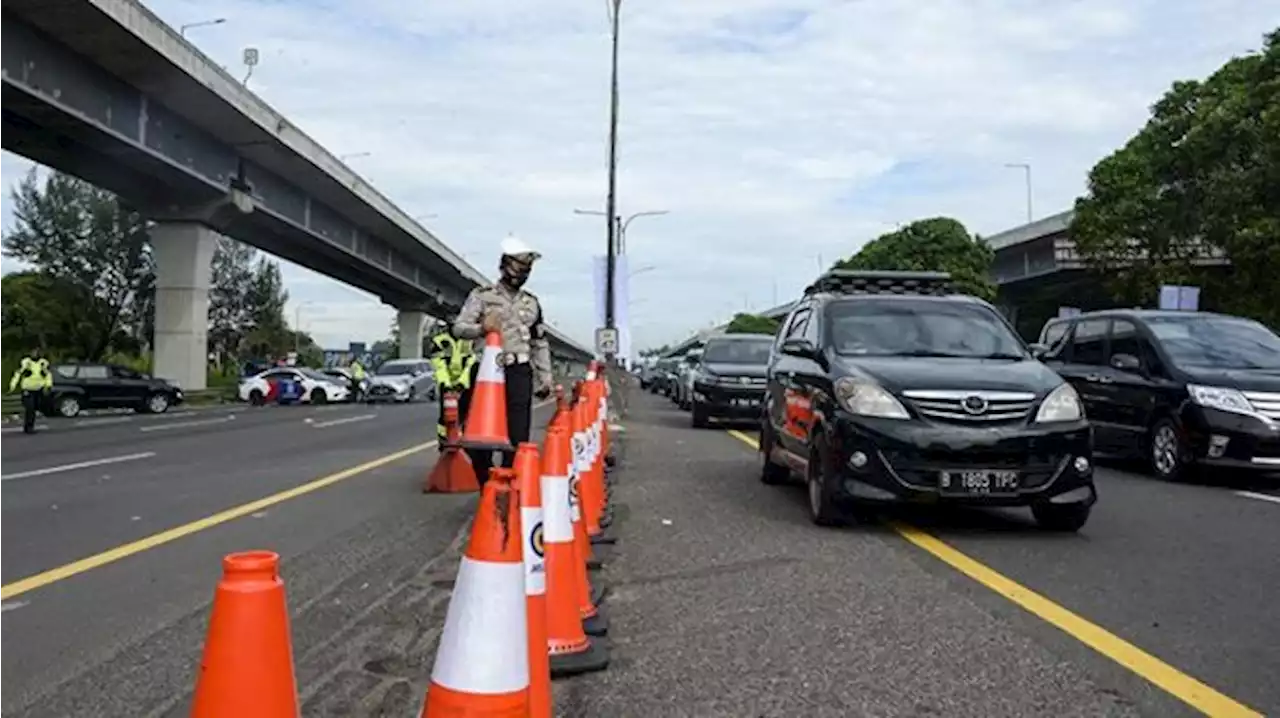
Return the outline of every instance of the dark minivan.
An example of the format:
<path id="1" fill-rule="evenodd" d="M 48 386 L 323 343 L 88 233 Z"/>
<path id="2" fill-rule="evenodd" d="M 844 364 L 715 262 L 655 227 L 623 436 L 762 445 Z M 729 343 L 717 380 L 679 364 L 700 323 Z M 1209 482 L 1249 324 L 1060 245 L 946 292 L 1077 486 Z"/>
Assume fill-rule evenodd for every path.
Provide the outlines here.
<path id="1" fill-rule="evenodd" d="M 1091 431 L 1075 389 L 1037 359 L 995 307 L 975 297 L 951 293 L 946 273 L 832 271 L 821 277 L 791 311 L 780 332 L 767 375 L 768 389 L 761 427 L 762 482 L 780 484 L 797 473 L 808 486 L 811 519 L 824 526 L 863 517 L 870 506 L 904 502 L 1029 507 L 1037 522 L 1046 529 L 1072 531 L 1084 526 L 1097 499 L 1093 479 Z"/>
<path id="2" fill-rule="evenodd" d="M 766 383 L 765 376 L 774 337 L 766 334 L 727 334 L 707 339 L 698 364 L 694 369 L 692 399 L 692 425 L 696 428 L 706 427 L 712 419 L 745 419 L 754 420 L 758 417 L 764 396 Z"/>
<path id="3" fill-rule="evenodd" d="M 42 411 L 48 416 L 75 417 L 84 409 L 115 408 L 131 408 L 138 412 L 164 413 L 171 407 L 184 403 L 183 390 L 171 382 L 148 375 L 127 367 L 111 364 L 83 363 L 56 364 L 52 369 L 53 387 L 44 397 Z"/>
<path id="4" fill-rule="evenodd" d="M 1076 387 L 1095 432 L 1096 449 L 1101 453 L 1143 457 L 1157 476 L 1174 481 L 1198 466 L 1280 471 L 1280 337 L 1260 323 L 1248 319 L 1205 312 L 1150 310 L 1108 310 L 1055 321 L 1042 332 L 1043 360 Z"/>

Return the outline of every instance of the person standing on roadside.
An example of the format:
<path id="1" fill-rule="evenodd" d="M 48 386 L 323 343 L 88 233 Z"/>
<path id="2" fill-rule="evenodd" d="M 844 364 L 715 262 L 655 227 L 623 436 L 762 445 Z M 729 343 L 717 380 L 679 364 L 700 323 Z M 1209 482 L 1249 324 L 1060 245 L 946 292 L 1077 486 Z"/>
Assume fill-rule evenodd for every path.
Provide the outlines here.
<path id="1" fill-rule="evenodd" d="M 353 401 L 359 404 L 364 398 L 365 377 L 366 375 L 364 367 L 357 357 L 353 356 L 352 360 L 349 366 L 348 371 L 351 378 Z"/>
<path id="2" fill-rule="evenodd" d="M 45 393 L 52 389 L 53 381 L 48 362 L 44 357 L 41 349 L 37 347 L 31 354 L 21 360 L 19 367 L 12 377 L 9 388 L 11 393 L 20 388 L 23 411 L 23 431 L 28 434 L 35 433 L 35 421 Z"/>
<path id="3" fill-rule="evenodd" d="M 442 451 L 447 437 L 447 429 L 444 423 L 446 394 L 452 393 L 456 395 L 459 421 L 466 416 L 470 403 L 472 370 L 477 361 L 471 342 L 456 340 L 448 331 L 441 331 L 433 337 L 432 341 L 436 349 L 431 359 L 435 381 L 439 410 L 437 426 L 438 444 Z"/>
<path id="4" fill-rule="evenodd" d="M 522 288 L 529 279 L 534 262 L 542 256 L 520 239 L 510 235 L 501 242 L 500 279 L 496 284 L 478 287 L 469 294 L 452 326 L 454 337 L 472 340 L 476 356 L 483 356 L 484 338 L 487 333 L 495 331 L 501 334 L 503 349 L 499 359 L 504 368 L 508 432 L 512 447 L 530 439 L 534 397 L 545 400 L 553 391 L 549 343 L 539 299 Z M 493 457 L 491 451 L 468 451 L 481 485 L 488 479 Z M 511 468 L 514 452 L 503 451 L 502 467 Z M 472 368 L 470 384 L 474 386 L 479 370 L 479 361 Z"/>

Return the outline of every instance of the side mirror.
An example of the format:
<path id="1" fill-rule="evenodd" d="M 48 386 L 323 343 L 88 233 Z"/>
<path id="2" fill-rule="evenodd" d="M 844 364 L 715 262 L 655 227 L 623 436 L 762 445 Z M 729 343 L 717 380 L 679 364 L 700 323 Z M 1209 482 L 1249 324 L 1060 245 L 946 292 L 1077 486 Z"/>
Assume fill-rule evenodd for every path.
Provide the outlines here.
<path id="1" fill-rule="evenodd" d="M 1142 364 L 1139 358 L 1133 355 L 1124 353 L 1119 353 L 1112 356 L 1111 361 L 1111 366 L 1117 370 L 1129 372 L 1140 372 Z"/>
<path id="2" fill-rule="evenodd" d="M 1050 350 L 1050 346 L 1040 343 L 1033 343 L 1028 345 L 1033 357 L 1036 359 L 1041 359 L 1048 354 Z"/>
<path id="3" fill-rule="evenodd" d="M 780 346 L 780 351 L 784 354 L 797 357 L 806 358 L 815 358 L 817 354 L 817 349 L 810 341 L 800 338 L 786 339 Z"/>

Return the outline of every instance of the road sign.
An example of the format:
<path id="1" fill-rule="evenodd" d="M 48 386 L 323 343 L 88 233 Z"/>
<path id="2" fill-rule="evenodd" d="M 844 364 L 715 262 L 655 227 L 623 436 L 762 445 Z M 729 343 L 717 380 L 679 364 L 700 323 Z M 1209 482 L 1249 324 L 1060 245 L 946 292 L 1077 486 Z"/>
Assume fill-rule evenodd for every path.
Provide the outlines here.
<path id="1" fill-rule="evenodd" d="M 597 353 L 604 355 L 612 355 L 617 353 L 619 340 L 618 331 L 616 328 L 598 328 L 595 333 L 595 344 Z"/>

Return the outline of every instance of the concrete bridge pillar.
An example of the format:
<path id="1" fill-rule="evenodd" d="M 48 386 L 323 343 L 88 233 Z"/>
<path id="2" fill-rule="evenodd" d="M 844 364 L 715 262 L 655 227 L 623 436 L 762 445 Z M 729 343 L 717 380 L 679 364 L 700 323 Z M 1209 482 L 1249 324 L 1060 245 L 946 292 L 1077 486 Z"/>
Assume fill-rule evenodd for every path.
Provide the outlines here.
<path id="1" fill-rule="evenodd" d="M 209 288 L 211 281 L 211 263 L 218 237 L 215 231 L 202 223 L 191 221 L 164 221 L 153 225 L 151 235 L 156 271 L 154 375 L 177 383 L 187 392 L 207 389 L 207 377 Z"/>
<path id="2" fill-rule="evenodd" d="M 397 317 L 399 336 L 399 359 L 422 359 L 422 340 L 428 319 L 428 315 L 424 311 L 408 310 L 399 310 Z"/>

